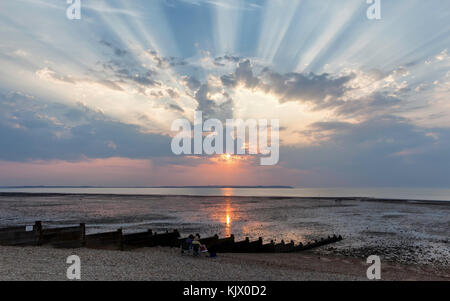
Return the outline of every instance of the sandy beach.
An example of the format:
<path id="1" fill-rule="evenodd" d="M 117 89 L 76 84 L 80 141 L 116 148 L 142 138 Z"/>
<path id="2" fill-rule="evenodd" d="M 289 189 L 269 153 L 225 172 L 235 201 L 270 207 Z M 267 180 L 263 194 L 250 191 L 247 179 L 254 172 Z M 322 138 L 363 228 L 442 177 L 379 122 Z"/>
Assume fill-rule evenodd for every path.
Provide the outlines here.
<path id="1" fill-rule="evenodd" d="M 216 258 L 202 257 L 196 258 L 180 254 L 178 249 L 166 248 L 148 248 L 128 252 L 81 249 L 57 249 L 45 247 L 0 247 L 0 280 L 51 280 L 62 281 L 66 280 L 66 269 L 70 266 L 66 262 L 67 257 L 71 255 L 78 255 L 81 260 L 81 280 L 154 280 L 158 281 L 163 280 L 195 281 L 199 280 L 236 281 L 255 281 L 314 280 L 318 281 L 337 280 L 366 280 L 366 270 L 368 266 L 363 259 L 340 256 L 323 256 L 308 252 L 297 254 L 221 254 Z M 450 281 L 450 269 L 419 265 L 405 265 L 382 262 L 382 280 L 437 280 Z"/>

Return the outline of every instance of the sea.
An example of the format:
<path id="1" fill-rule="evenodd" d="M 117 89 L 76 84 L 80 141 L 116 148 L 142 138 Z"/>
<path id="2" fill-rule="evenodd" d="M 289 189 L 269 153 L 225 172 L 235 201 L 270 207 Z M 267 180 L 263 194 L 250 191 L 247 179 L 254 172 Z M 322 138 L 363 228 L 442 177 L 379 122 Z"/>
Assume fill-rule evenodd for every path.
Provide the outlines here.
<path id="1" fill-rule="evenodd" d="M 352 197 L 386 199 L 417 200 L 440 201 L 450 201 L 450 189 L 438 188 L 374 188 L 292 188 L 251 187 L 249 188 L 235 187 L 129 187 L 0 187 L 0 192 L 48 193 L 77 194 L 99 194 L 122 195 L 172 195 L 195 196 L 241 196 L 264 197 L 290 197 L 339 198 Z"/>
<path id="2" fill-rule="evenodd" d="M 178 229 L 182 237 L 198 233 L 204 238 L 216 234 L 224 238 L 233 234 L 238 241 L 249 237 L 251 241 L 262 237 L 264 241 L 304 243 L 333 235 L 343 235 L 344 241 L 322 248 L 318 252 L 365 257 L 372 255 L 380 255 L 386 260 L 405 263 L 437 264 L 441 266 L 450 266 L 450 189 L 410 188 L 271 188 L 218 187 L 138 188 L 72 187 L 16 187 L 0 189 L 0 227 L 34 224 L 38 220 L 43 222 L 44 227 L 61 227 L 85 223 L 88 234 L 122 229 L 124 234 L 145 231 L 162 232 Z"/>

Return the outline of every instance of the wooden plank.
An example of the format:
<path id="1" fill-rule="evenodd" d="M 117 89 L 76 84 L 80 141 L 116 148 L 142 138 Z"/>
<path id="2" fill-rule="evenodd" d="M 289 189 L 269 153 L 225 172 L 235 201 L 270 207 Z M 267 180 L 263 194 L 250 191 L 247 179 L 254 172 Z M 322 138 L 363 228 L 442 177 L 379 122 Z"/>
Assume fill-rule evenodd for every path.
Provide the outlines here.
<path id="1" fill-rule="evenodd" d="M 250 242 L 249 238 L 247 236 L 245 240 L 237 242 L 234 242 L 234 238 L 233 236 L 233 240 L 229 240 L 222 244 L 223 245 L 214 246 L 213 244 L 212 250 L 218 253 L 259 253 L 263 251 L 263 240 L 264 239 L 260 238 L 256 241 Z"/>
<path id="2" fill-rule="evenodd" d="M 21 246 L 38 245 L 40 236 L 40 233 L 36 231 L 31 231 L 27 232 L 23 231 L 24 232 L 6 232 L 1 234 L 0 237 L 0 245 L 17 246 Z"/>
<path id="3" fill-rule="evenodd" d="M 232 250 L 234 243 L 234 235 L 229 236 L 231 237 L 226 238 L 218 239 L 215 243 L 208 247 L 208 249 L 210 252 L 219 253 L 229 252 Z"/>
<path id="4" fill-rule="evenodd" d="M 1 233 L 16 232 L 25 232 L 36 231 L 36 230 L 40 231 L 42 228 L 42 224 L 40 221 L 36 221 L 33 225 L 26 225 L 16 226 L 10 227 L 0 228 L 0 235 Z"/>
<path id="5" fill-rule="evenodd" d="M 18 226 L 0 229 L 0 245 L 17 246 L 29 246 L 38 245 L 40 236 L 41 226 L 41 222 L 37 222 L 33 225 L 27 226 Z"/>
<path id="6" fill-rule="evenodd" d="M 175 247 L 179 247 L 179 239 L 180 235 L 177 229 L 172 232 L 168 232 L 161 234 L 155 234 L 152 239 L 152 242 L 153 246 L 160 246 Z"/>
<path id="7" fill-rule="evenodd" d="M 264 244 L 262 247 L 261 252 L 264 253 L 271 253 L 275 252 L 275 244 L 273 240 L 270 240 L 272 241 L 268 244 Z"/>
<path id="8" fill-rule="evenodd" d="M 249 248 L 250 252 L 254 253 L 258 253 L 262 252 L 263 248 L 263 241 L 262 237 L 258 237 L 260 238 L 256 241 L 255 241 L 249 243 Z"/>
<path id="9" fill-rule="evenodd" d="M 147 230 L 149 231 L 123 235 L 122 238 L 123 249 L 132 249 L 144 247 L 149 247 L 154 246 L 153 243 L 153 239 L 152 241 L 153 234 L 151 230 Z"/>
<path id="10" fill-rule="evenodd" d="M 211 237 L 201 238 L 200 240 L 201 244 L 206 245 L 206 246 L 209 250 L 209 247 L 215 245 L 219 241 L 219 237 L 216 233 L 215 235 Z M 188 237 L 183 237 L 185 238 L 178 239 L 178 242 L 177 247 L 181 246 L 183 243 L 187 241 Z"/>
<path id="11" fill-rule="evenodd" d="M 173 247 L 179 247 L 179 240 L 180 234 L 176 229 L 172 232 L 168 232 L 160 234 L 156 233 L 154 235 L 150 229 L 149 231 L 145 232 L 129 234 L 123 236 L 123 245 L 124 249 L 130 249 L 146 247 L 164 246 Z"/>
<path id="12" fill-rule="evenodd" d="M 55 247 L 62 248 L 78 248 L 83 246 L 85 234 L 85 224 L 80 224 L 80 226 L 69 227 L 55 228 L 42 229 L 39 244 L 44 245 L 51 245 Z"/>
<path id="13" fill-rule="evenodd" d="M 122 229 L 118 229 L 117 231 L 93 234 L 85 236 L 84 247 L 92 249 L 115 250 L 123 250 L 122 237 Z"/>
<path id="14" fill-rule="evenodd" d="M 246 237 L 245 240 L 237 242 L 235 242 L 232 244 L 227 248 L 220 251 L 221 253 L 225 252 L 230 253 L 228 252 L 237 253 L 248 253 L 249 251 L 250 242 L 248 237 Z"/>
<path id="15" fill-rule="evenodd" d="M 19 226 L 3 228 L 0 228 L 0 233 L 15 232 L 17 232 L 26 231 L 26 227 L 28 226 L 23 225 L 25 226 Z"/>
<path id="16" fill-rule="evenodd" d="M 279 247 L 276 251 L 280 253 L 286 253 L 293 252 L 295 250 L 295 246 L 294 241 L 289 242 L 291 243 L 285 244 Z"/>
<path id="17" fill-rule="evenodd" d="M 235 242 L 233 245 L 232 250 L 232 252 L 237 253 L 245 253 L 249 251 L 249 248 L 250 242 L 248 237 L 246 237 L 244 241 Z"/>
<path id="18" fill-rule="evenodd" d="M 325 239 L 322 238 L 322 239 L 314 241 L 315 242 L 309 242 L 305 245 L 302 245 L 296 246 L 294 251 L 303 251 L 308 250 L 322 246 L 337 242 L 342 240 L 343 239 L 341 235 L 338 236 L 334 235 L 332 236 L 334 237 L 329 237 Z"/>
<path id="19" fill-rule="evenodd" d="M 211 237 L 203 238 L 200 240 L 201 244 L 207 245 L 205 246 L 208 248 L 214 245 L 215 243 L 216 245 L 219 240 L 219 237 L 216 233 L 215 235 Z"/>

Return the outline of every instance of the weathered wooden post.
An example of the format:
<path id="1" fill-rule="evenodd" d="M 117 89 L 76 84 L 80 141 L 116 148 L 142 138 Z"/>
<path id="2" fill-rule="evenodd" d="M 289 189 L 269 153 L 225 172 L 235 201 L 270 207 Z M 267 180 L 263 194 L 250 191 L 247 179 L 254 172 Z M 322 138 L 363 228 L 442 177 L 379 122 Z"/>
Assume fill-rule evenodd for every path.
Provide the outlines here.
<path id="1" fill-rule="evenodd" d="M 123 245 L 123 232 L 122 228 L 118 229 L 117 232 L 119 232 L 120 237 L 120 241 L 119 243 L 121 252 L 122 251 L 124 250 Z"/>
<path id="2" fill-rule="evenodd" d="M 123 236 L 123 232 L 122 228 L 121 228 L 117 230 L 120 236 L 119 245 L 119 249 L 122 251 L 124 251 Z"/>
<path id="3" fill-rule="evenodd" d="M 39 236 L 37 244 L 38 246 L 42 245 L 43 238 L 42 223 L 41 221 L 36 221 L 35 223 L 35 227 L 37 232 L 39 235 Z"/>
<path id="4" fill-rule="evenodd" d="M 42 230 L 42 222 L 40 221 L 36 221 L 35 224 L 35 230 L 39 232 Z"/>
<path id="5" fill-rule="evenodd" d="M 85 241 L 86 231 L 86 227 L 85 223 L 80 223 L 81 233 L 81 246 L 83 246 L 84 247 L 86 242 Z"/>

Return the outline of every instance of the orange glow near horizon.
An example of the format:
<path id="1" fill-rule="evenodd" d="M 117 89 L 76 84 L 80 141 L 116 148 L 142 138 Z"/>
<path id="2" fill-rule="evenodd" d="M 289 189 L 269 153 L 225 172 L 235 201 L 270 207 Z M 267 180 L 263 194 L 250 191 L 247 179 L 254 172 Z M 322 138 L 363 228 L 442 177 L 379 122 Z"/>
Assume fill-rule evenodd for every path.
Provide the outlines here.
<path id="1" fill-rule="evenodd" d="M 225 188 L 221 188 L 221 192 L 223 196 L 227 196 L 228 197 L 233 195 L 234 188 L 233 190 L 233 188 L 229 188 L 227 187 Z"/>
<path id="2" fill-rule="evenodd" d="M 223 167 L 229 168 L 230 167 L 237 167 L 250 160 L 251 161 L 252 160 L 249 156 L 243 155 L 235 155 L 228 153 L 224 153 L 226 154 L 222 154 L 211 157 L 209 160 Z"/>

